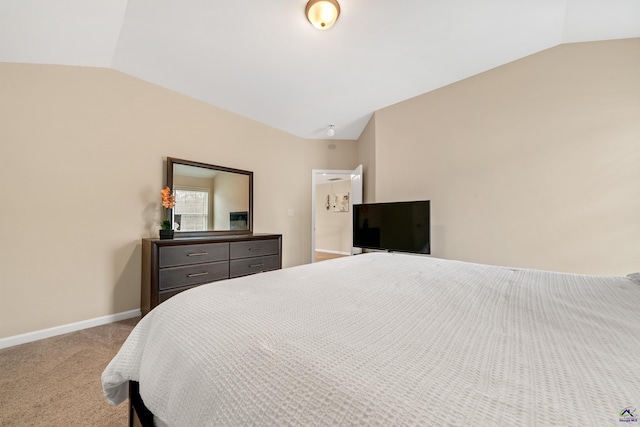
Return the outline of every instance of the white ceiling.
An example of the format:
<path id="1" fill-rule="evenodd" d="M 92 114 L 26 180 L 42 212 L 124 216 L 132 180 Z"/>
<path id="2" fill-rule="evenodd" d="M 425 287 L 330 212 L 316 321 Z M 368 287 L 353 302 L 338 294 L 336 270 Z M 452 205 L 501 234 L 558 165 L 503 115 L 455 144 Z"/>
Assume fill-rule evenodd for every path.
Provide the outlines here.
<path id="1" fill-rule="evenodd" d="M 335 139 L 357 139 L 374 111 L 562 43 L 640 37 L 640 0 L 339 0 L 343 12 L 334 27 L 326 31 L 315 30 L 304 17 L 305 0 L 0 0 L 0 61 L 108 67 L 201 100 L 306 139 L 326 138 L 327 124 L 335 124 Z"/>

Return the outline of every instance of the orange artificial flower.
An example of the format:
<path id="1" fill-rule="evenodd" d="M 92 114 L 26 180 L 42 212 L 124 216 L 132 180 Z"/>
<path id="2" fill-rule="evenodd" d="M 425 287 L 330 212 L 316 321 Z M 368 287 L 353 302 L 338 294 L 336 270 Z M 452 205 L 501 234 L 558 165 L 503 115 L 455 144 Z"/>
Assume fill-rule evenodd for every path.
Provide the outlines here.
<path id="1" fill-rule="evenodd" d="M 169 209 L 174 207 L 175 205 L 175 196 L 171 194 L 171 190 L 168 186 L 161 190 L 162 199 L 162 203 L 163 207 Z"/>

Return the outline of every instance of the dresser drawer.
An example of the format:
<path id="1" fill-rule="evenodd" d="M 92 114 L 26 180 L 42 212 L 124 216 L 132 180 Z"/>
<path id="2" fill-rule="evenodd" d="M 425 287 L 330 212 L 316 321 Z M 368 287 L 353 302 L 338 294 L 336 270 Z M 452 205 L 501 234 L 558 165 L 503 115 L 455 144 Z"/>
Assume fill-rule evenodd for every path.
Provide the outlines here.
<path id="1" fill-rule="evenodd" d="M 279 268 L 279 255 L 274 255 L 272 256 L 266 256 L 233 260 L 230 261 L 230 277 L 237 277 L 277 269 Z"/>
<path id="2" fill-rule="evenodd" d="M 196 284 L 200 284 L 228 278 L 229 276 L 229 261 L 220 261 L 222 262 L 206 263 L 189 266 L 166 268 L 159 270 L 158 285 L 158 290 L 163 290 Z"/>
<path id="3" fill-rule="evenodd" d="M 209 244 L 182 245 L 159 247 L 159 268 L 187 265 L 225 260 L 229 259 L 229 243 L 213 243 Z"/>
<path id="4" fill-rule="evenodd" d="M 230 258 L 235 259 L 253 257 L 268 255 L 278 254 L 279 250 L 279 243 L 278 239 L 270 239 L 266 240 L 258 240 L 242 242 L 230 242 Z"/>
<path id="5" fill-rule="evenodd" d="M 159 304 L 176 295 L 179 293 L 197 286 L 198 285 L 196 285 L 184 288 L 173 289 L 165 291 L 162 291 L 158 292 L 158 304 Z"/>

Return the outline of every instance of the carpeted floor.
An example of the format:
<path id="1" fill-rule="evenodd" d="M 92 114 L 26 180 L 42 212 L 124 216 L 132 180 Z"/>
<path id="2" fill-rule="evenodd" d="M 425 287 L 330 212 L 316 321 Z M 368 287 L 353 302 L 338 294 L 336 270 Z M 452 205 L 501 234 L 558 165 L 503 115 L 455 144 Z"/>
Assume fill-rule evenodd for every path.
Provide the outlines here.
<path id="1" fill-rule="evenodd" d="M 100 377 L 105 367 L 118 350 L 139 319 L 135 318 L 0 350 L 0 426 L 48 426 L 128 426 L 128 402 L 112 408 L 103 397 Z"/>
<path id="2" fill-rule="evenodd" d="M 334 254 L 325 252 L 317 251 L 315 253 L 315 261 L 317 262 L 338 258 L 343 257 L 349 255 Z"/>

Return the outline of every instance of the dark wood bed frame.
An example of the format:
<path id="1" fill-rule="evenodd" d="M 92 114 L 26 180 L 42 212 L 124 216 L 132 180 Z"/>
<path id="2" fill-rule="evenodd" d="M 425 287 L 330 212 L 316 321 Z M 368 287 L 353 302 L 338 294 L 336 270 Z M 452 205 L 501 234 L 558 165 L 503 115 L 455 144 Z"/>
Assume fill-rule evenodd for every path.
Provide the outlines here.
<path id="1" fill-rule="evenodd" d="M 139 383 L 135 381 L 129 381 L 129 427 L 154 427 L 153 415 L 151 411 L 146 407 L 139 393 Z"/>

